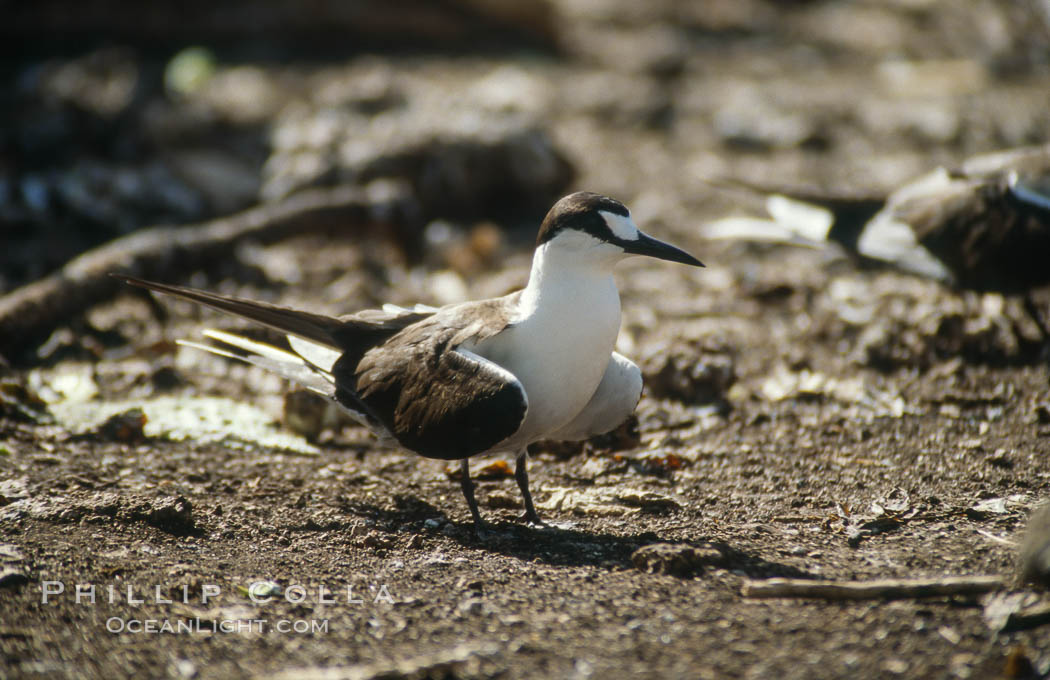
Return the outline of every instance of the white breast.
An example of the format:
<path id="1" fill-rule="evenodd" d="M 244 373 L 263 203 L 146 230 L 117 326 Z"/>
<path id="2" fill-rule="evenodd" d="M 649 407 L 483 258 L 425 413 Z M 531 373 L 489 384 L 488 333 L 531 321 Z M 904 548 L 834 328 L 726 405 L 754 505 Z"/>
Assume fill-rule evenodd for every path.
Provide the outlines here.
<path id="1" fill-rule="evenodd" d="M 550 439 L 572 441 L 586 439 L 593 436 L 606 433 L 621 425 L 634 411 L 640 398 L 643 385 L 642 375 L 638 366 L 624 356 L 613 352 L 599 386 L 584 409 L 570 422 L 550 435 Z"/>
<path id="2" fill-rule="evenodd" d="M 514 451 L 536 440 L 545 438 L 570 422 L 586 407 L 602 379 L 614 347 L 620 324 L 620 304 L 618 292 L 611 275 L 572 271 L 554 286 L 550 280 L 542 296 L 530 296 L 528 288 L 522 296 L 518 319 L 505 331 L 470 349 L 512 372 L 523 385 L 530 403 L 526 418 L 518 432 L 498 448 Z"/>

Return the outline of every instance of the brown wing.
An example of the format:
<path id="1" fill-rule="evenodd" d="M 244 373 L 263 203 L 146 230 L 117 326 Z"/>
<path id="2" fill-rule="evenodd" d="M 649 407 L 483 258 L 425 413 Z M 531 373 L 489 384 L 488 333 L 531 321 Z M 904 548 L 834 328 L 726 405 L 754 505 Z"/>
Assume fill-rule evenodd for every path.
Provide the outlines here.
<path id="1" fill-rule="evenodd" d="M 1006 175 L 981 181 L 959 182 L 957 187 L 941 196 L 928 198 L 898 207 L 898 217 L 912 226 L 918 240 L 941 260 L 952 273 L 956 285 L 963 288 L 1008 293 L 1021 292 L 1050 280 L 1050 267 L 1047 263 L 1050 250 L 1050 213 L 1045 206 L 1027 199 L 1012 184 Z"/>
<path id="2" fill-rule="evenodd" d="M 367 310 L 355 314 L 339 317 L 340 326 L 331 333 L 336 348 L 343 352 L 343 358 L 346 364 L 356 366 L 369 350 L 384 343 L 407 327 L 429 318 L 434 312 L 418 312 L 403 310 L 392 312 L 376 310 Z"/>
<path id="3" fill-rule="evenodd" d="M 517 431 L 527 411 L 527 398 L 519 381 L 509 372 L 484 358 L 455 349 L 471 339 L 482 339 L 503 330 L 509 322 L 506 316 L 507 298 L 465 304 L 432 312 L 370 310 L 339 318 L 297 311 L 268 304 L 225 297 L 199 290 L 118 276 L 131 284 L 188 299 L 321 344 L 342 353 L 329 373 L 326 367 L 313 366 L 313 371 L 334 382 L 334 398 L 347 408 L 393 436 L 405 447 L 429 458 L 460 459 L 485 451 Z M 284 362 L 275 367 L 265 358 L 238 356 L 297 380 L 286 364 L 298 371 L 311 371 L 304 363 Z"/>
<path id="4" fill-rule="evenodd" d="M 465 458 L 488 450 L 517 431 L 528 409 L 528 400 L 521 383 L 509 372 L 488 360 L 457 348 L 465 342 L 491 336 L 505 328 L 508 322 L 501 299 L 462 305 L 440 312 L 407 327 L 384 343 L 366 352 L 360 361 L 354 361 L 349 353 L 339 360 L 333 369 L 337 387 L 336 398 L 349 408 L 367 413 L 381 424 L 405 447 L 426 457 L 450 460 Z"/>

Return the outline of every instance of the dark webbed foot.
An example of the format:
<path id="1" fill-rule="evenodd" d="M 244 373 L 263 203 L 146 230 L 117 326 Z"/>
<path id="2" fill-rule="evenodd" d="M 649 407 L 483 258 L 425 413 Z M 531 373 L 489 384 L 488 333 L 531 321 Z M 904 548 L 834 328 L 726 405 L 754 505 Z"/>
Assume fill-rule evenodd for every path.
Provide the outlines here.
<path id="1" fill-rule="evenodd" d="M 548 526 L 541 519 L 536 511 L 528 484 L 527 463 L 527 453 L 523 450 L 516 458 L 515 476 L 523 497 L 525 509 L 522 519 L 529 523 L 541 526 Z"/>

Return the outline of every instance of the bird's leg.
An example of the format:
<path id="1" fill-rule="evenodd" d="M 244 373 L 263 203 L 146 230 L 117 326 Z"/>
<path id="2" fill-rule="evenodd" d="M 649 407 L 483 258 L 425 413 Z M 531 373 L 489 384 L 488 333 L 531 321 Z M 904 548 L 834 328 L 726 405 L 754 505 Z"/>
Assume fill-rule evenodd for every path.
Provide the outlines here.
<path id="1" fill-rule="evenodd" d="M 481 518 L 474 492 L 474 484 L 470 476 L 469 465 L 468 459 L 461 460 L 461 486 L 474 522 L 475 533 L 479 538 L 483 538 L 485 534 L 485 524 Z"/>
<path id="2" fill-rule="evenodd" d="M 525 508 L 524 519 L 531 523 L 538 525 L 545 525 L 538 515 L 535 509 L 528 484 L 527 461 L 527 451 L 521 451 L 516 458 L 515 477 L 523 497 Z"/>

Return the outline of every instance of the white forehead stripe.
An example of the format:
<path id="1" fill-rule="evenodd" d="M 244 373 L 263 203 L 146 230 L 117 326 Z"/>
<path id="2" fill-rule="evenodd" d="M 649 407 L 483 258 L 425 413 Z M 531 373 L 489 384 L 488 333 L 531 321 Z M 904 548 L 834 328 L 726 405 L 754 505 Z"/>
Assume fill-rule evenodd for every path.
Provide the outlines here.
<path id="1" fill-rule="evenodd" d="M 637 240 L 639 236 L 639 230 L 629 216 L 625 217 L 617 214 L 606 211 L 598 211 L 603 218 L 611 231 L 618 239 L 631 241 Z"/>

